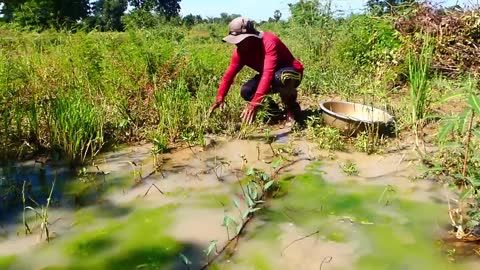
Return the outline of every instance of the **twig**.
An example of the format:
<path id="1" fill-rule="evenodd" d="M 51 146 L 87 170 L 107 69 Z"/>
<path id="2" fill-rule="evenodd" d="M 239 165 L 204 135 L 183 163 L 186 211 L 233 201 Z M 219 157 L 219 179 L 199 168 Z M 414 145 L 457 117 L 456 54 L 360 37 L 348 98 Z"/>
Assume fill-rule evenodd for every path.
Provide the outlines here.
<path id="1" fill-rule="evenodd" d="M 257 161 L 260 161 L 260 149 L 259 145 L 256 146 L 257 152 Z"/>
<path id="2" fill-rule="evenodd" d="M 274 171 L 271 177 L 273 179 L 277 177 L 281 171 L 301 161 L 311 161 L 311 159 L 307 157 L 305 158 L 301 158 L 290 162 L 282 166 L 281 166 Z"/>
<path id="3" fill-rule="evenodd" d="M 319 230 L 315 231 L 315 232 L 308 235 L 300 238 L 293 241 L 282 250 L 281 255 L 282 256 L 286 249 L 287 249 L 295 243 L 303 240 L 308 238 L 312 236 L 320 233 L 320 230 Z"/>
<path id="4" fill-rule="evenodd" d="M 324 264 L 326 264 L 330 263 L 333 259 L 334 258 L 330 256 L 326 256 L 328 257 L 325 257 L 322 261 L 320 265 L 319 270 L 321 270 Z"/>
<path id="5" fill-rule="evenodd" d="M 469 158 L 469 150 L 472 134 L 472 130 L 473 122 L 475 114 L 473 110 L 472 113 L 469 124 L 467 139 L 466 145 L 466 149 L 463 167 L 462 174 L 463 177 L 467 176 L 466 175 L 468 158 Z"/>
<path id="6" fill-rule="evenodd" d="M 148 189 L 144 195 L 143 197 L 145 198 L 148 194 L 151 188 L 154 187 L 163 195 L 164 195 L 164 192 L 163 192 L 153 183 Z"/>
<path id="7" fill-rule="evenodd" d="M 217 251 L 217 254 L 208 262 L 201 268 L 199 269 L 202 270 L 207 269 L 215 260 L 223 254 L 226 250 L 234 241 L 236 242 L 234 247 L 236 247 L 238 243 L 238 239 L 239 239 L 242 233 L 246 227 L 253 218 L 251 215 L 242 225 L 242 226 L 237 234 L 231 239 L 227 242 L 221 250 Z"/>
<path id="8" fill-rule="evenodd" d="M 475 115 L 474 111 L 472 109 L 472 112 L 469 124 L 467 138 L 465 154 L 464 162 L 462 172 L 462 176 L 465 181 L 466 177 L 469 155 L 470 150 L 469 152 L 470 143 L 472 135 L 472 130 L 473 122 Z M 459 225 L 463 225 L 463 218 L 464 208 L 465 206 L 463 201 L 459 201 L 459 212 L 461 219 L 461 224 Z M 460 192 L 464 192 L 463 191 L 465 187 L 465 183 L 463 182 L 462 181 L 460 188 Z"/>

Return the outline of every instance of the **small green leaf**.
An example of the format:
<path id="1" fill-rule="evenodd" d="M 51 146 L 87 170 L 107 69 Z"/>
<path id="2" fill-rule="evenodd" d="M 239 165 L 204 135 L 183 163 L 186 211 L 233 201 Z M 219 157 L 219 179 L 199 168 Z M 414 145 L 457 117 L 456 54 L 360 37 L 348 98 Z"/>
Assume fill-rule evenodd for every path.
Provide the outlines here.
<path id="1" fill-rule="evenodd" d="M 258 198 L 258 190 L 255 188 L 254 187 L 252 194 L 252 198 L 251 196 L 252 200 L 256 201 Z"/>
<path id="2" fill-rule="evenodd" d="M 250 196 L 247 195 L 246 199 L 247 199 L 248 208 L 249 207 L 253 207 L 255 205 L 253 201 L 250 197 Z"/>
<path id="3" fill-rule="evenodd" d="M 474 189 L 470 188 L 465 190 L 460 194 L 460 200 L 463 201 L 471 196 L 471 195 L 473 191 L 473 190 Z"/>
<path id="4" fill-rule="evenodd" d="M 264 187 L 265 192 L 266 191 L 273 185 L 275 181 L 273 180 L 269 181 Z"/>
<path id="5" fill-rule="evenodd" d="M 251 167 L 247 170 L 246 174 L 247 176 L 251 176 L 255 174 L 255 169 L 252 167 Z"/>
<path id="6" fill-rule="evenodd" d="M 243 226 L 243 224 L 239 224 L 236 229 L 236 234 L 238 235 L 240 232 Z"/>
<path id="7" fill-rule="evenodd" d="M 237 223 L 234 219 L 229 216 L 224 216 L 224 218 L 222 226 L 227 227 L 228 227 L 232 224 L 237 224 Z"/>
<path id="8" fill-rule="evenodd" d="M 238 210 L 240 207 L 238 200 L 234 199 L 233 200 L 234 205 Z"/>
<path id="9" fill-rule="evenodd" d="M 192 265 L 192 263 L 185 255 L 181 253 L 179 256 L 181 257 L 182 261 L 185 265 Z"/>
<path id="10" fill-rule="evenodd" d="M 448 138 L 448 134 L 452 132 L 453 131 L 455 127 L 455 123 L 452 121 L 448 121 L 446 124 L 441 127 L 437 136 L 440 143 L 444 143 Z"/>
<path id="11" fill-rule="evenodd" d="M 472 186 L 476 187 L 480 187 L 480 179 L 476 178 L 469 177 L 468 179 Z"/>
<path id="12" fill-rule="evenodd" d="M 480 115 L 480 96 L 472 95 L 471 94 L 468 98 L 468 102 L 471 107 L 477 115 Z"/>
<path id="13" fill-rule="evenodd" d="M 480 131 L 478 130 L 474 130 L 476 129 L 472 130 L 474 135 L 476 135 L 474 136 L 480 139 Z"/>
<path id="14" fill-rule="evenodd" d="M 281 159 L 277 159 L 271 164 L 273 165 L 271 165 L 273 169 L 276 169 L 280 167 L 282 163 L 282 160 Z"/>
<path id="15" fill-rule="evenodd" d="M 261 210 L 261 208 L 253 208 L 255 209 L 251 209 L 250 208 L 249 213 L 253 213 L 257 211 Z"/>
<path id="16" fill-rule="evenodd" d="M 214 249 L 215 250 L 216 250 L 217 242 L 216 240 L 212 240 L 209 245 L 206 251 L 205 252 L 207 256 L 211 256 L 210 255 Z"/>
<path id="17" fill-rule="evenodd" d="M 267 174 L 263 173 L 260 174 L 260 179 L 265 182 L 269 180 L 269 178 Z"/>
<path id="18" fill-rule="evenodd" d="M 242 217 L 243 221 L 244 220 L 249 216 L 250 212 L 248 209 L 247 211 L 245 211 Z"/>
<path id="19" fill-rule="evenodd" d="M 248 197 L 252 200 L 257 200 L 258 196 L 258 194 L 257 185 L 254 183 L 250 183 L 247 185 L 247 189 Z"/>

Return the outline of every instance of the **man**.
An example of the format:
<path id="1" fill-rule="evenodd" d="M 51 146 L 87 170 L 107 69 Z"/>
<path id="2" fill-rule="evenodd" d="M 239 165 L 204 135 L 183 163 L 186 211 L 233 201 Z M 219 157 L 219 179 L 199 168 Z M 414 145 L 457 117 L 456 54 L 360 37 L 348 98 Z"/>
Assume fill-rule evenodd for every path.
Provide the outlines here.
<path id="1" fill-rule="evenodd" d="M 249 124 L 253 122 L 258 108 L 266 94 L 279 93 L 279 94 L 287 112 L 287 122 L 294 120 L 301 122 L 301 108 L 297 101 L 297 88 L 302 81 L 304 68 L 301 62 L 294 58 L 290 51 L 280 39 L 272 33 L 268 32 L 260 32 L 256 30 L 252 21 L 245 17 L 238 17 L 231 21 L 229 25 L 229 34 L 222 41 L 237 45 L 232 55 L 230 64 L 222 79 L 215 102 L 210 108 L 209 115 L 218 108 L 223 108 L 224 99 L 230 88 L 233 82 L 235 77 L 245 65 L 260 73 L 244 84 L 241 89 L 241 96 L 249 103 L 241 114 L 242 122 Z"/>

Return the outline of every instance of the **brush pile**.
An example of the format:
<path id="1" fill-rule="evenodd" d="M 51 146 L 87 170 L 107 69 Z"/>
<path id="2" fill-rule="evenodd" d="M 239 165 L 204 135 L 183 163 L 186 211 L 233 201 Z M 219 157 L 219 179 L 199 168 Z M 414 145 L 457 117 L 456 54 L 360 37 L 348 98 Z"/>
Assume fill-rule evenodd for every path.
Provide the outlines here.
<path id="1" fill-rule="evenodd" d="M 395 23 L 395 28 L 406 38 L 411 39 L 417 49 L 422 47 L 415 43 L 422 42 L 418 37 L 420 33 L 426 34 L 434 38 L 435 46 L 435 54 L 432 60 L 432 68 L 446 75 L 455 76 L 460 74 L 469 73 L 476 77 L 480 76 L 480 7 L 465 9 L 455 7 L 447 9 L 437 8 L 430 4 L 424 3 L 417 5 L 404 15 L 400 16 Z"/>

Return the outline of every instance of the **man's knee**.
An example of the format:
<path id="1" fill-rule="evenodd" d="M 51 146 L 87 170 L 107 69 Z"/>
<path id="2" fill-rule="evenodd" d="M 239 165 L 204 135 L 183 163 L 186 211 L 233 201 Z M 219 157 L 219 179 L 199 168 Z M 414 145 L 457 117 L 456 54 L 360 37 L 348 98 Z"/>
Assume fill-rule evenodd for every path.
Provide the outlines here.
<path id="1" fill-rule="evenodd" d="M 250 101 L 252 100 L 258 86 L 258 80 L 255 76 L 255 78 L 248 81 L 241 87 L 241 94 L 242 98 L 246 101 Z"/>
<path id="2" fill-rule="evenodd" d="M 253 99 L 253 92 L 255 91 L 251 89 L 253 88 L 245 84 L 241 88 L 241 94 L 242 98 L 246 101 L 251 101 L 252 97 Z"/>
<path id="3" fill-rule="evenodd" d="M 289 67 L 278 70 L 275 75 L 275 83 L 277 87 L 282 88 L 294 89 L 297 88 L 300 84 L 302 80 L 303 75 L 301 73 L 290 67 Z"/>

